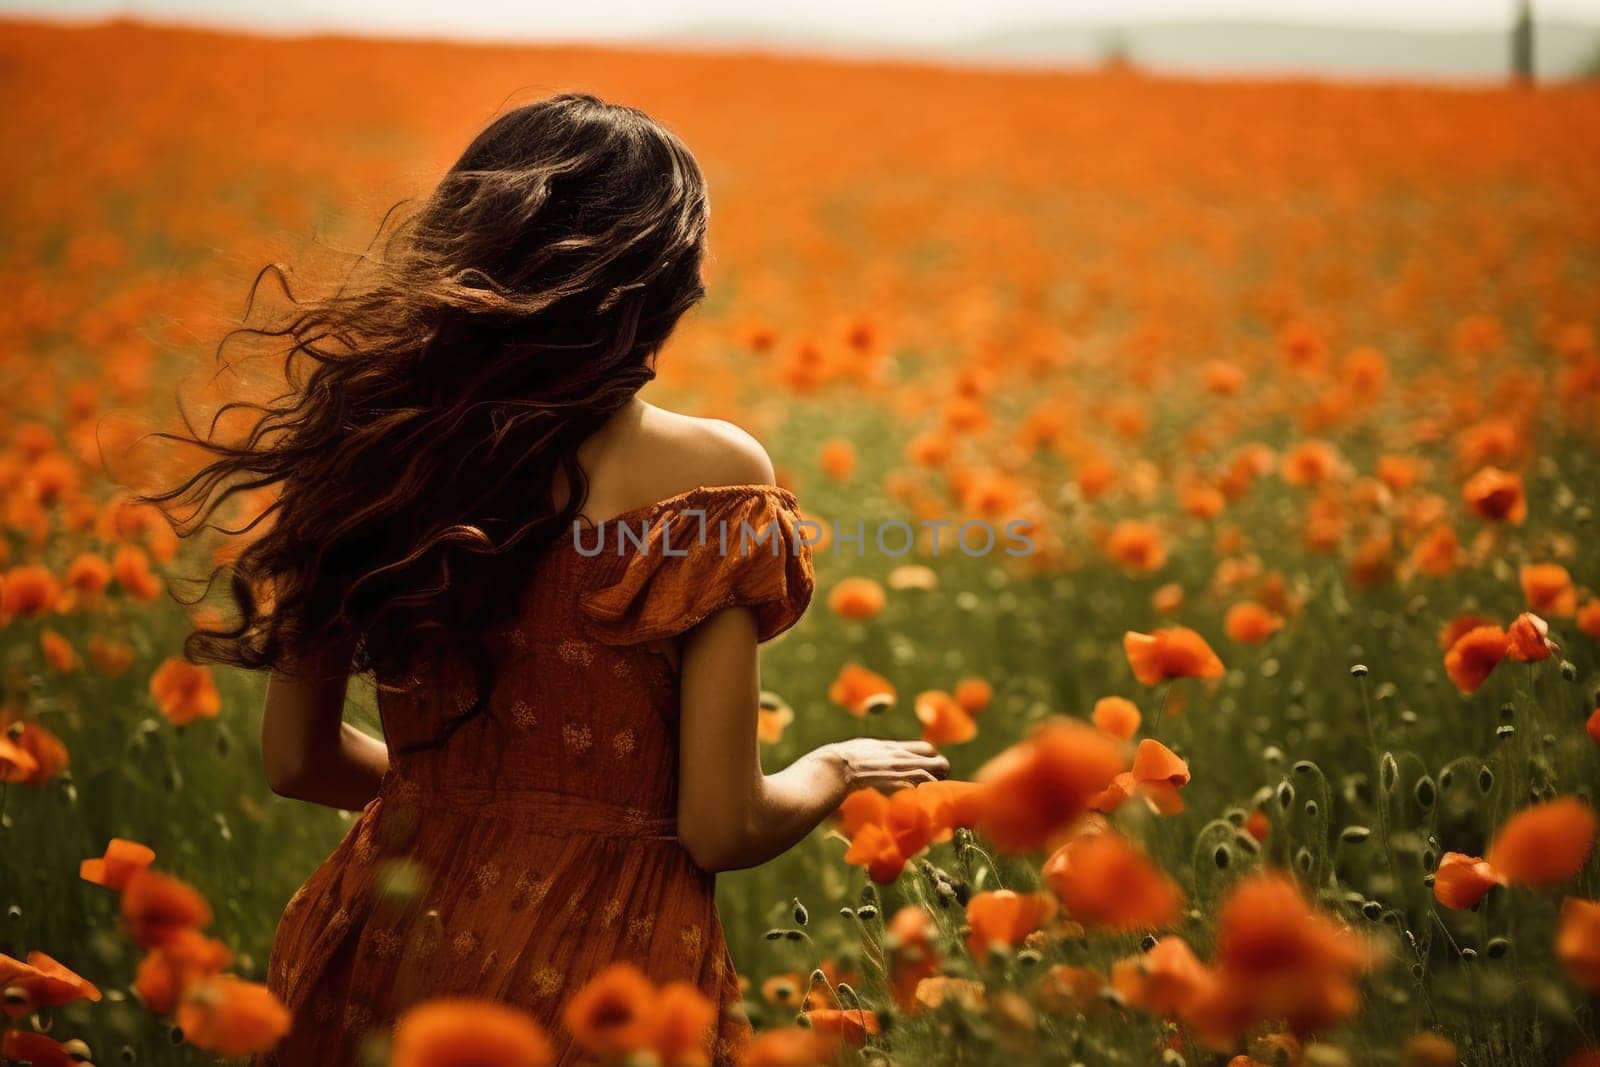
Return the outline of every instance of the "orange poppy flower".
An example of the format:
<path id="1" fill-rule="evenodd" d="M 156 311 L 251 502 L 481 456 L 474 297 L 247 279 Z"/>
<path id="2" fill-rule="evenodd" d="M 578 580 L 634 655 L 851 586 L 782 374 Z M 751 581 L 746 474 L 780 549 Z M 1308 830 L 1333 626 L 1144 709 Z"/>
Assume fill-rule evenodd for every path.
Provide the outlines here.
<path id="1" fill-rule="evenodd" d="M 1502 825 L 1491 846 L 1487 859 L 1509 884 L 1542 887 L 1557 885 L 1575 876 L 1582 868 L 1592 848 L 1597 829 L 1596 813 L 1586 803 L 1574 797 L 1560 797 L 1525 808 L 1512 816 Z"/>
<path id="2" fill-rule="evenodd" d="M 671 981 L 659 988 L 652 1008 L 648 1051 L 654 1054 L 654 1061 L 665 1067 L 709 1067 L 708 1038 L 717 1017 L 717 1008 L 696 985 L 686 981 Z"/>
<path id="3" fill-rule="evenodd" d="M 1154 611 L 1159 614 L 1172 614 L 1181 609 L 1184 601 L 1184 590 L 1182 586 L 1176 583 L 1168 583 L 1158 588 L 1152 595 L 1151 604 Z"/>
<path id="4" fill-rule="evenodd" d="M 947 1003 L 959 1004 L 964 1010 L 971 1012 L 982 1011 L 986 1002 L 986 988 L 982 982 L 936 974 L 922 979 L 917 985 L 913 994 L 914 1008 L 907 1014 L 916 1014 L 924 1009 L 936 1009 Z"/>
<path id="5" fill-rule="evenodd" d="M 292 1021 L 290 1012 L 265 986 L 230 975 L 218 975 L 187 987 L 175 1019 L 189 1044 L 226 1058 L 237 1058 L 268 1050 L 277 1044 L 288 1031 Z"/>
<path id="6" fill-rule="evenodd" d="M 20 766 L 0 755 L 0 780 L 16 781 L 30 785 L 40 785 L 60 775 L 70 763 L 70 755 L 64 743 L 46 728 L 31 720 L 13 722 L 8 714 L 0 714 L 0 730 L 14 739 L 14 744 L 31 762 L 31 770 L 24 773 Z M 9 765 L 13 768 L 9 777 L 4 769 Z"/>
<path id="7" fill-rule="evenodd" d="M 938 690 L 929 690 L 917 695 L 914 706 L 916 717 L 923 727 L 922 739 L 936 745 L 966 743 L 977 736 L 978 728 L 972 716 L 949 694 Z"/>
<path id="8" fill-rule="evenodd" d="M 1128 771 L 1116 775 L 1108 787 L 1094 802 L 1096 810 L 1107 812 L 1113 811 L 1135 794 L 1141 795 L 1155 812 L 1165 815 L 1179 814 L 1185 809 L 1179 790 L 1191 780 L 1187 763 L 1161 743 L 1149 737 L 1141 741 L 1136 751 L 1133 767 Z"/>
<path id="9" fill-rule="evenodd" d="M 1540 614 L 1560 617 L 1573 615 L 1577 609 L 1577 594 L 1569 573 L 1564 566 L 1553 563 L 1522 565 L 1519 570 L 1519 579 L 1529 610 Z"/>
<path id="10" fill-rule="evenodd" d="M 216 976 L 232 963 L 232 955 L 225 945 L 194 930 L 183 930 L 164 945 L 149 952 L 137 967 L 134 987 L 140 998 L 152 1012 L 163 1015 L 171 1013 L 178 1005 L 185 989 L 193 983 Z"/>
<path id="11" fill-rule="evenodd" d="M 882 586 L 877 581 L 863 577 L 849 577 L 838 582 L 829 593 L 827 600 L 829 608 L 839 617 L 851 620 L 864 621 L 875 617 L 886 607 L 886 596 Z"/>
<path id="12" fill-rule="evenodd" d="M 1141 723 L 1141 714 L 1134 702 L 1119 696 L 1107 696 L 1096 701 L 1091 716 L 1095 726 L 1105 733 L 1121 740 L 1131 740 L 1137 732 Z"/>
<path id="13" fill-rule="evenodd" d="M 835 1062 L 840 1036 L 822 1033 L 812 1028 L 795 1026 L 767 1030 L 757 1035 L 746 1048 L 739 1061 L 739 1067 L 827 1067 Z"/>
<path id="14" fill-rule="evenodd" d="M 1081 464 L 1076 471 L 1076 482 L 1079 490 L 1084 499 L 1091 501 L 1098 499 L 1115 486 L 1119 476 L 1118 468 L 1114 462 L 1104 457 L 1093 457 Z"/>
<path id="15" fill-rule="evenodd" d="M 1160 569 L 1166 561 L 1167 551 L 1164 538 L 1159 529 L 1151 523 L 1134 520 L 1124 520 L 1115 525 L 1107 538 L 1106 551 L 1110 558 L 1128 570 L 1139 573 L 1152 573 Z"/>
<path id="16" fill-rule="evenodd" d="M 941 780 L 918 784 L 913 793 L 916 800 L 928 813 L 935 842 L 948 840 L 955 829 L 974 826 L 981 817 L 982 787 L 976 782 L 953 780 Z"/>
<path id="17" fill-rule="evenodd" d="M 1591 739 L 1595 744 L 1600 745 L 1600 708 L 1597 708 L 1588 718 L 1586 724 L 1586 731 Z"/>
<path id="18" fill-rule="evenodd" d="M 1050 967 L 1037 987 L 1037 996 L 1042 1007 L 1047 1011 L 1060 1014 L 1071 1013 L 1087 1014 L 1103 1007 L 1107 980 L 1105 976 L 1093 968 L 1063 964 L 1057 964 Z"/>
<path id="19" fill-rule="evenodd" d="M 981 961 L 991 949 L 1010 951 L 1020 946 L 1026 937 L 1054 915 L 1057 909 L 1054 899 L 1043 893 L 1021 894 L 1008 889 L 977 893 L 967 903 L 966 914 L 969 929 L 968 946 L 973 955 Z"/>
<path id="20" fill-rule="evenodd" d="M 784 731 L 794 720 L 794 711 L 782 702 L 769 703 L 764 697 L 757 711 L 757 737 L 762 743 L 771 745 L 781 742 Z"/>
<path id="21" fill-rule="evenodd" d="M 970 714 L 976 714 L 984 710 L 993 702 L 993 687 L 987 680 L 975 677 L 967 677 L 958 682 L 953 694 L 956 703 Z"/>
<path id="22" fill-rule="evenodd" d="M 1254 809 L 1247 817 L 1242 828 L 1257 842 L 1265 841 L 1270 832 L 1271 824 L 1269 817 L 1261 809 Z"/>
<path id="23" fill-rule="evenodd" d="M 11 568 L 0 583 L 0 618 L 7 617 L 37 618 L 53 610 L 60 601 L 61 589 L 54 575 L 44 567 L 35 565 L 24 565 Z"/>
<path id="24" fill-rule="evenodd" d="M 1463 614 L 1452 619 L 1440 630 L 1439 645 L 1442 650 L 1447 651 L 1466 633 L 1479 627 L 1496 625 L 1495 620 L 1485 616 L 1474 614 Z"/>
<path id="25" fill-rule="evenodd" d="M 1121 931 L 1131 931 L 1166 927 L 1177 921 L 1184 897 L 1175 882 L 1117 832 L 1107 831 L 1082 835 L 1066 843 L 1046 862 L 1041 873 L 1046 883 L 1062 901 L 1068 917 L 1083 924 Z"/>
<path id="26" fill-rule="evenodd" d="M 1515 659 L 1522 662 L 1535 662 L 1547 659 L 1560 649 L 1548 636 L 1549 625 L 1539 616 L 1526 612 L 1518 615 L 1507 631 L 1509 653 Z"/>
<path id="27" fill-rule="evenodd" d="M 841 807 L 845 832 L 851 836 L 851 845 L 845 856 L 846 862 L 866 868 L 875 882 L 886 884 L 898 878 L 906 862 L 932 842 L 939 828 L 935 827 L 929 807 L 923 803 L 916 790 L 902 789 L 887 799 L 872 789 L 852 793 Z"/>
<path id="28" fill-rule="evenodd" d="M 40 1009 L 56 1007 L 84 999 L 94 1002 L 101 1000 L 102 994 L 94 985 L 43 952 L 29 952 L 25 963 L 0 953 L 0 988 L 9 992 L 0 1007 L 9 1017 L 16 1018 Z"/>
<path id="29" fill-rule="evenodd" d="M 943 466 L 951 457 L 953 450 L 953 443 L 948 436 L 937 432 L 927 432 L 914 437 L 907 445 L 907 458 L 916 465 L 935 468 Z"/>
<path id="30" fill-rule="evenodd" d="M 591 1053 L 601 1057 L 620 1056 L 646 1047 L 650 1035 L 651 1019 L 656 993 L 653 983 L 635 966 L 625 962 L 611 965 L 594 976 L 571 998 L 563 1012 L 563 1022 L 578 1044 Z"/>
<path id="31" fill-rule="evenodd" d="M 18 1030 L 6 1031 L 0 1046 L 0 1061 L 29 1064 L 33 1067 L 78 1067 L 83 1061 L 65 1046 L 45 1034 Z"/>
<path id="32" fill-rule="evenodd" d="M 40 634 L 41 652 L 46 663 L 58 673 L 71 673 L 77 670 L 79 664 L 77 656 L 70 642 L 56 631 L 47 629 Z"/>
<path id="33" fill-rule="evenodd" d="M 80 877 L 93 884 L 121 892 L 133 876 L 149 867 L 156 857 L 154 851 L 143 844 L 119 838 L 112 838 L 102 857 L 83 860 L 80 864 Z"/>
<path id="34" fill-rule="evenodd" d="M 103 558 L 93 554 L 85 553 L 74 558 L 68 565 L 64 573 L 65 584 L 80 593 L 91 596 L 101 594 L 108 586 L 112 576 L 112 566 Z"/>
<path id="35" fill-rule="evenodd" d="M 798 1008 L 801 1004 L 805 982 L 798 973 L 791 972 L 771 976 L 762 982 L 761 989 L 762 998 L 768 1003 L 776 1006 Z"/>
<path id="36" fill-rule="evenodd" d="M 1186 513 L 1193 517 L 1204 520 L 1210 520 L 1221 514 L 1226 506 L 1226 497 L 1220 490 L 1212 486 L 1202 485 L 1192 485 L 1183 490 L 1180 504 Z"/>
<path id="37" fill-rule="evenodd" d="M 1451 680 L 1462 693 L 1475 693 L 1486 681 L 1494 669 L 1509 652 L 1511 639 L 1499 626 L 1480 626 L 1466 632 L 1447 651 L 1444 660 L 1445 669 Z"/>
<path id="38" fill-rule="evenodd" d="M 1254 1020 L 1283 1018 L 1297 1032 L 1321 1029 L 1351 1016 L 1360 1006 L 1360 995 L 1354 984 L 1355 976 L 1370 966 L 1371 954 L 1364 940 L 1348 928 L 1312 909 L 1293 880 L 1280 872 L 1264 872 L 1246 877 L 1228 892 L 1218 918 L 1216 961 L 1221 985 L 1247 1005 Z"/>
<path id="39" fill-rule="evenodd" d="M 1017 852 L 1043 849 L 1053 837 L 1066 831 L 1088 810 L 1090 803 L 1122 768 L 1122 756 L 1115 740 L 1077 720 L 1056 717 L 985 764 L 977 776 L 982 788 L 976 800 L 980 828 L 1001 851 Z"/>
<path id="40" fill-rule="evenodd" d="M 819 466 L 826 475 L 836 481 L 847 481 L 853 474 L 857 465 L 857 457 L 855 448 L 848 440 L 833 439 L 823 445 L 819 455 Z"/>
<path id="41" fill-rule="evenodd" d="M 1456 1044 L 1439 1034 L 1428 1032 L 1419 1032 L 1408 1037 L 1403 1048 L 1403 1067 L 1458 1067 L 1460 1060 Z"/>
<path id="42" fill-rule="evenodd" d="M 186 725 L 200 718 L 214 718 L 220 713 L 221 701 L 211 673 L 208 667 L 192 664 L 179 657 L 171 657 L 164 661 L 153 674 L 148 687 L 163 715 L 175 725 Z"/>
<path id="43" fill-rule="evenodd" d="M 818 1008 L 806 1012 L 804 1016 L 813 1032 L 836 1042 L 842 1041 L 858 1048 L 865 1046 L 867 1037 L 881 1033 L 881 1025 L 876 1014 L 870 1010 L 858 1009 Z"/>
<path id="44" fill-rule="evenodd" d="M 1252 601 L 1245 601 L 1233 605 L 1226 614 L 1224 622 L 1225 631 L 1231 639 L 1241 643 L 1252 644 L 1262 643 L 1284 626 L 1283 618 L 1260 604 Z"/>
<path id="45" fill-rule="evenodd" d="M 180 880 L 149 868 L 132 873 L 122 889 L 122 917 L 130 935 L 141 947 L 152 948 L 169 943 L 186 931 L 205 928 L 212 919 L 211 907 L 198 892 Z"/>
<path id="46" fill-rule="evenodd" d="M 1600 638 L 1600 599 L 1591 599 L 1586 601 L 1578 611 L 1576 621 L 1578 628 L 1589 637 Z"/>
<path id="47" fill-rule="evenodd" d="M 1483 859 L 1456 852 L 1446 852 L 1439 862 L 1434 878 L 1433 895 L 1442 906 L 1453 909 L 1465 909 L 1474 906 L 1495 886 L 1504 884 L 1504 880 L 1494 868 Z"/>
<path id="48" fill-rule="evenodd" d="M 1134 1008 L 1172 1018 L 1185 1011 L 1216 979 L 1182 938 L 1171 935 L 1162 938 L 1146 953 L 1114 963 L 1112 970 L 1112 985 L 1125 1003 Z"/>
<path id="49" fill-rule="evenodd" d="M 151 571 L 149 557 L 144 551 L 136 546 L 124 544 L 114 552 L 111 567 L 118 584 L 129 596 L 138 601 L 148 602 L 156 599 L 161 593 L 161 580 Z"/>
<path id="50" fill-rule="evenodd" d="M 854 716 L 861 718 L 872 712 L 882 712 L 893 706 L 898 698 L 895 688 L 885 677 L 856 663 L 846 663 L 829 688 L 829 699 Z"/>
<path id="51" fill-rule="evenodd" d="M 1397 494 L 1405 493 L 1410 489 L 1423 477 L 1425 466 L 1417 457 L 1387 454 L 1379 457 L 1376 468 L 1377 477 L 1392 491 Z"/>
<path id="52" fill-rule="evenodd" d="M 1218 395 L 1229 396 L 1237 394 L 1249 382 L 1246 372 L 1233 363 L 1220 360 L 1213 360 L 1205 363 L 1200 367 L 1202 383 L 1206 391 Z"/>
<path id="53" fill-rule="evenodd" d="M 118 677 L 132 665 L 135 656 L 134 648 L 126 643 L 95 636 L 88 641 L 88 653 L 90 661 L 100 673 L 108 677 Z"/>
<path id="54" fill-rule="evenodd" d="M 1459 540 L 1454 529 L 1445 523 L 1432 528 L 1413 548 L 1411 559 L 1418 572 L 1429 577 L 1445 577 L 1455 572 L 1460 565 L 1463 555 Z"/>
<path id="55" fill-rule="evenodd" d="M 1285 453 L 1282 462 L 1282 477 L 1291 485 L 1306 487 L 1317 486 L 1335 477 L 1342 470 L 1343 462 L 1336 448 L 1328 442 L 1319 440 L 1309 440 L 1297 444 Z"/>
<path id="56" fill-rule="evenodd" d="M 1169 627 L 1147 634 L 1130 631 L 1124 635 L 1124 650 L 1135 677 L 1144 684 L 1155 685 L 1168 680 L 1187 677 L 1213 678 L 1223 676 L 1225 670 L 1219 658 L 1199 634 L 1185 627 Z"/>
<path id="57" fill-rule="evenodd" d="M 545 1067 L 555 1061 L 552 1046 L 541 1028 L 525 1013 L 496 1002 L 463 999 L 436 999 L 422 1003 L 403 1014 L 396 1027 L 389 1061 L 390 1067 L 475 1067 L 486 1063 L 498 1067 Z"/>
<path id="58" fill-rule="evenodd" d="M 33 756 L 3 733 L 0 733 L 0 783 L 18 783 L 30 781 L 39 769 L 39 764 Z"/>
<path id="59" fill-rule="evenodd" d="M 1520 475 L 1487 465 L 1467 480 L 1463 488 L 1463 498 L 1475 513 L 1487 520 L 1521 524 L 1527 517 L 1527 504 Z"/>
<path id="60" fill-rule="evenodd" d="M 915 1015 L 922 1006 L 915 996 L 919 983 L 937 972 L 938 961 L 932 941 L 933 927 L 931 918 L 923 907 L 913 904 L 900 907 L 886 925 L 885 947 L 890 951 L 890 985 L 896 1004 L 903 1010 Z"/>
<path id="61" fill-rule="evenodd" d="M 1556 955 L 1577 984 L 1591 993 L 1600 992 L 1600 902 L 1570 897 L 1562 902 L 1555 947 Z"/>
<path id="62" fill-rule="evenodd" d="M 883 823 L 887 818 L 889 801 L 885 794 L 873 788 L 863 788 L 850 792 L 841 803 L 837 812 L 842 832 L 847 836 L 853 837 L 863 826 L 873 823 Z"/>

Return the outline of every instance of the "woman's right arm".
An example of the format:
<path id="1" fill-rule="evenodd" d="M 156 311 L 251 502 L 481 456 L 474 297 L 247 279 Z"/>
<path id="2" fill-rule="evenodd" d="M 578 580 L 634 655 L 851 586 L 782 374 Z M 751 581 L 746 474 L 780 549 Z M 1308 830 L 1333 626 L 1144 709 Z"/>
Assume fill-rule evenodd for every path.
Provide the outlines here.
<path id="1" fill-rule="evenodd" d="M 944 778 L 949 763 L 927 742 L 856 739 L 828 745 L 804 755 L 782 771 L 763 775 L 756 729 L 760 684 L 755 616 L 748 608 L 732 607 L 713 616 L 686 635 L 682 649 L 678 837 L 696 864 L 709 872 L 756 866 L 788 850 L 837 808 L 850 791 L 866 787 L 891 788 Z"/>
<path id="2" fill-rule="evenodd" d="M 348 810 L 361 810 L 376 794 L 390 761 L 385 743 L 342 721 L 351 657 L 349 648 L 329 647 L 303 656 L 292 670 L 275 671 L 269 676 L 261 737 L 263 766 L 270 786 L 278 795 Z"/>

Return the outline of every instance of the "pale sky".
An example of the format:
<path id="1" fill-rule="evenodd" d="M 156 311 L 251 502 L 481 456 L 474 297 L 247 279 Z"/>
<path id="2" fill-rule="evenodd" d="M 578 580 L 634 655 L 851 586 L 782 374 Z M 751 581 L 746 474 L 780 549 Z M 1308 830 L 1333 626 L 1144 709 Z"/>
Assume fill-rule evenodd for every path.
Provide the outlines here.
<path id="1" fill-rule="evenodd" d="M 451 3 L 405 0 L 0 0 L 0 12 L 90 20 L 119 15 L 279 32 L 332 31 L 515 40 L 623 40 L 718 24 L 775 31 L 788 30 L 799 36 L 820 35 L 913 48 L 1028 23 L 1123 23 L 1148 20 L 1234 18 L 1278 22 L 1326 22 L 1347 25 L 1457 29 L 1503 27 L 1509 23 L 1515 0 L 866 0 L 806 0 L 802 3 L 762 4 L 741 0 L 475 0 Z M 1533 0 L 1539 18 L 1573 18 L 1600 24 L 1600 0 Z"/>

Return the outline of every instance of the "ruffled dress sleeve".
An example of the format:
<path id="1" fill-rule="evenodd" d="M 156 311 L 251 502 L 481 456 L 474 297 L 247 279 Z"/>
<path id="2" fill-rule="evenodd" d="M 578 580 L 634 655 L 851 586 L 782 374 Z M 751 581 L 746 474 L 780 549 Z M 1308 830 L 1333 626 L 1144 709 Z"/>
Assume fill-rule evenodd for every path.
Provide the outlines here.
<path id="1" fill-rule="evenodd" d="M 806 610 L 814 590 L 813 556 L 797 501 L 789 491 L 768 484 L 695 489 L 653 508 L 602 523 L 581 544 L 591 572 L 578 601 L 579 616 L 596 641 L 616 645 L 638 644 L 680 635 L 719 611 L 734 605 L 749 607 L 757 618 L 759 640 L 766 641 L 791 627 Z"/>

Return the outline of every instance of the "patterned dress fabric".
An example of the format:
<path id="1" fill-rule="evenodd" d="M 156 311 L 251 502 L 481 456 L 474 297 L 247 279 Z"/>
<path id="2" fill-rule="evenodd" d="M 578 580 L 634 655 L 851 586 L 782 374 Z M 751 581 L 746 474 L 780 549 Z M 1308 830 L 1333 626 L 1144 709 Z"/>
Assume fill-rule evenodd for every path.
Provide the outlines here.
<path id="1" fill-rule="evenodd" d="M 679 694 L 673 639 L 721 609 L 741 604 L 754 610 L 763 641 L 793 625 L 810 602 L 815 579 L 794 496 L 772 485 L 700 488 L 567 534 L 540 556 L 514 624 L 486 635 L 497 671 L 489 705 L 435 747 L 405 750 L 438 739 L 444 724 L 471 704 L 474 688 L 466 667 L 424 656 L 407 678 L 380 680 L 379 707 L 392 768 L 343 841 L 289 901 L 268 964 L 268 985 L 295 1013 L 291 1035 L 258 1063 L 271 1067 L 354 1065 L 369 1034 L 382 1034 L 408 1005 L 440 995 L 491 998 L 525 1009 L 553 1036 L 560 1064 L 587 1062 L 559 1023 L 562 1006 L 592 975 L 615 961 L 631 961 L 658 982 L 686 979 L 723 1007 L 711 1047 L 716 1064 L 730 1063 L 748 1038 L 737 981 L 713 903 L 714 878 L 694 865 L 675 837 Z"/>

